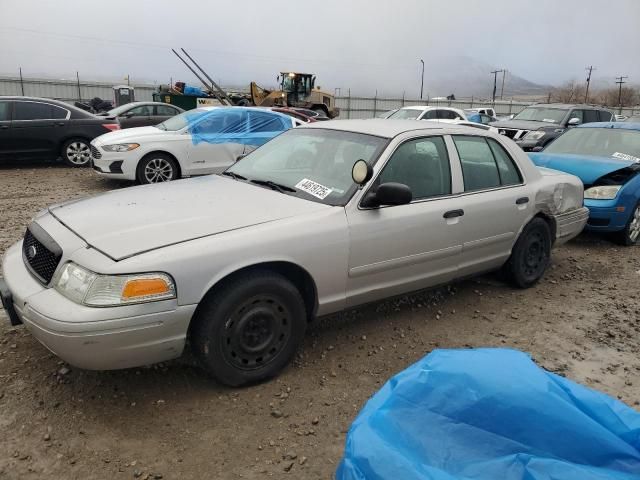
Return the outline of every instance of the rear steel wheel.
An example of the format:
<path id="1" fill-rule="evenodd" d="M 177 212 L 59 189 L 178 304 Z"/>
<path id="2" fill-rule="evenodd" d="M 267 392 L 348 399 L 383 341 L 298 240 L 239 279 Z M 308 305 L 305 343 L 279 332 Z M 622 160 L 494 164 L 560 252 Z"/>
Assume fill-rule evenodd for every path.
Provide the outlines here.
<path id="1" fill-rule="evenodd" d="M 515 285 L 521 288 L 528 288 L 538 282 L 543 275 L 549 263 L 552 243 L 551 232 L 549 226 L 546 221 L 541 218 L 534 218 L 524 228 L 512 250 L 511 256 L 504 267 L 507 274 Z"/>

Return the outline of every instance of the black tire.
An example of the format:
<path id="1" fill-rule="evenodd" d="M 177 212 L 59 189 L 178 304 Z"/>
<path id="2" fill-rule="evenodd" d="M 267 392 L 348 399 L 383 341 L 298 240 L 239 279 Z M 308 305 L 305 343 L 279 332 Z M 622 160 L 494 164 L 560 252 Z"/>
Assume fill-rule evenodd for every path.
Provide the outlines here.
<path id="1" fill-rule="evenodd" d="M 137 181 L 142 184 L 160 183 L 175 180 L 178 175 L 178 166 L 175 160 L 170 155 L 160 152 L 152 152 L 141 159 L 138 165 L 136 173 Z"/>
<path id="2" fill-rule="evenodd" d="M 259 270 L 243 274 L 229 280 L 206 297 L 198 308 L 190 332 L 190 340 L 194 355 L 205 370 L 218 381 L 229 386 L 240 386 L 259 382 L 277 375 L 290 361 L 303 339 L 307 323 L 305 304 L 297 288 L 283 276 L 269 271 Z"/>
<path id="3" fill-rule="evenodd" d="M 635 206 L 633 211 L 624 229 L 615 233 L 614 239 L 621 245 L 626 246 L 632 246 L 636 244 L 640 238 L 640 201 Z"/>
<path id="4" fill-rule="evenodd" d="M 64 142 L 61 148 L 60 154 L 62 159 L 66 165 L 76 168 L 85 167 L 89 165 L 91 160 L 90 141 L 83 138 L 73 138 Z"/>
<path id="5" fill-rule="evenodd" d="M 549 263 L 552 243 L 551 231 L 546 221 L 540 218 L 534 218 L 526 225 L 515 244 L 512 250 L 511 255 L 504 268 L 505 272 L 513 284 L 520 288 L 529 288 L 538 282 L 542 277 Z"/>

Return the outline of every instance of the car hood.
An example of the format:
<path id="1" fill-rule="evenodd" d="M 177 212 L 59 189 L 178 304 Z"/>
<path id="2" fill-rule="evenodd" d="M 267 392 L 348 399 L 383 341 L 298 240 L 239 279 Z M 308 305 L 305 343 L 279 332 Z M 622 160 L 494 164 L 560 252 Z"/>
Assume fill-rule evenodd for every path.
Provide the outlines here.
<path id="1" fill-rule="evenodd" d="M 636 163 L 632 161 L 608 157 L 566 154 L 548 154 L 544 152 L 537 153 L 527 153 L 536 166 L 551 168 L 572 174 L 580 178 L 585 185 L 591 185 L 598 179 L 603 176 L 615 171 L 629 166 Z"/>
<path id="2" fill-rule="evenodd" d="M 152 126 L 146 126 L 144 127 L 137 127 L 113 131 L 100 136 L 92 142 L 96 145 L 101 145 L 119 143 L 124 143 L 143 140 L 144 138 L 166 135 L 167 132 Z"/>
<path id="3" fill-rule="evenodd" d="M 109 192 L 93 197 L 50 207 L 49 212 L 62 223 L 90 245 L 116 261 L 145 252 L 194 239 L 223 233 L 298 215 L 307 215 L 313 212 L 334 207 L 280 193 L 276 191 L 219 176 L 213 175 L 198 178 L 181 180 L 160 184 L 132 187 Z"/>
<path id="4" fill-rule="evenodd" d="M 499 129 L 501 128 L 505 128 L 521 130 L 530 130 L 547 129 L 551 128 L 554 129 L 558 128 L 559 129 L 564 128 L 560 125 L 547 122 L 528 121 L 522 120 L 508 120 L 506 121 L 502 121 L 492 122 L 491 125 Z"/>

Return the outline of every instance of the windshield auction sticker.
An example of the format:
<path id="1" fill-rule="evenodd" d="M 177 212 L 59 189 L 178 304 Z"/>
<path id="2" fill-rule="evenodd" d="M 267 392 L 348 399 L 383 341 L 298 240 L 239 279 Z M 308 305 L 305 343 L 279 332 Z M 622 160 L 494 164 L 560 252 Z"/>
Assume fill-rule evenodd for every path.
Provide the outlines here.
<path id="1" fill-rule="evenodd" d="M 637 162 L 640 162 L 640 158 L 628 154 L 617 152 L 616 152 L 612 154 L 612 158 L 613 157 L 625 160 Z"/>
<path id="2" fill-rule="evenodd" d="M 305 178 L 295 185 L 295 188 L 303 191 L 320 199 L 325 199 L 332 191 L 332 189 Z"/>

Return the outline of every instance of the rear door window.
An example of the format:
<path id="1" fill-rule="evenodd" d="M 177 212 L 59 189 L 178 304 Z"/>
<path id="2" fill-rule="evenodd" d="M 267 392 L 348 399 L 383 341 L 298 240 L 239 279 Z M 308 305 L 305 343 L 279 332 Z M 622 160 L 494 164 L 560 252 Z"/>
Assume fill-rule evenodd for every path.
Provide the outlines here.
<path id="1" fill-rule="evenodd" d="M 0 101 L 0 121 L 8 121 L 11 119 L 10 116 L 10 102 L 2 101 Z"/>
<path id="2" fill-rule="evenodd" d="M 499 187 L 501 184 L 497 165 L 491 150 L 484 137 L 464 136 L 453 136 L 454 141 L 462 167 L 465 191 L 469 191 L 480 190 Z"/>
<path id="3" fill-rule="evenodd" d="M 161 116 L 174 116 L 178 114 L 179 112 L 175 108 L 168 106 L 161 105 L 157 105 L 155 106 L 156 110 L 156 115 Z"/>
<path id="4" fill-rule="evenodd" d="M 598 111 L 596 110 L 584 110 L 584 118 L 583 123 L 599 122 Z"/>
<path id="5" fill-rule="evenodd" d="M 14 103 L 14 120 L 41 120 L 52 119 L 52 110 L 51 105 L 43 103 L 31 102 L 23 102 L 19 101 Z"/>
<path id="6" fill-rule="evenodd" d="M 610 112 L 601 110 L 600 112 L 599 110 L 599 117 L 600 121 L 604 122 L 608 122 L 612 120 L 612 115 Z"/>
<path id="7" fill-rule="evenodd" d="M 514 185 L 522 183 L 522 178 L 520 173 L 513 160 L 503 147 L 496 141 L 490 138 L 486 138 L 494 157 L 497 165 L 500 178 L 502 185 Z"/>
<path id="8" fill-rule="evenodd" d="M 286 130 L 283 119 L 275 115 L 258 112 L 250 112 L 250 131 L 254 133 L 265 132 L 278 132 Z"/>
<path id="9" fill-rule="evenodd" d="M 56 106 L 51 105 L 51 118 L 54 119 L 66 119 L 69 112 L 66 109 Z"/>

